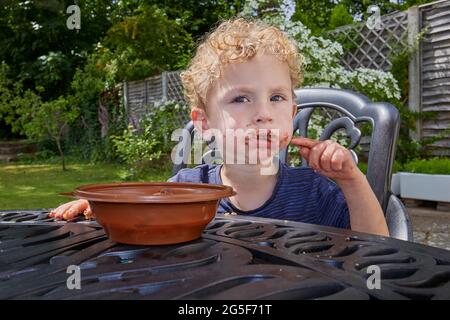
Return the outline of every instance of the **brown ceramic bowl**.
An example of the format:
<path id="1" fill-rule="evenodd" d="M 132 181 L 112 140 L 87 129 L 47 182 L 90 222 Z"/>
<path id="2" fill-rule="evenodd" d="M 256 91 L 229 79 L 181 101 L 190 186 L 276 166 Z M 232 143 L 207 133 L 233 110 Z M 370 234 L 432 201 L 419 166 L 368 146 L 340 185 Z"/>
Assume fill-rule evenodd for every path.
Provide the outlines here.
<path id="1" fill-rule="evenodd" d="M 189 241 L 199 238 L 206 225 L 214 218 L 220 199 L 234 195 L 235 193 L 230 186 L 194 183 L 157 182 L 159 183 L 121 183 L 86 185 L 77 188 L 71 195 L 76 198 L 88 200 L 94 216 L 98 223 L 103 226 L 107 235 L 113 240 L 121 243 L 143 245 L 152 245 L 171 244 Z"/>

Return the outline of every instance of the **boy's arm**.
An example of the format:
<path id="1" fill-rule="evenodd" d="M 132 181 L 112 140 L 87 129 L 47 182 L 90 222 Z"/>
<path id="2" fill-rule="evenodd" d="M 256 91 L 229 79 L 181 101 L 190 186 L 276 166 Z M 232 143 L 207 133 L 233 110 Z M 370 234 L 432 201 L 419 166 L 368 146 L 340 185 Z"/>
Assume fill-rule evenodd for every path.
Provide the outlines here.
<path id="1" fill-rule="evenodd" d="M 386 236 L 389 236 L 389 233 L 385 218 L 381 207 L 366 178 L 365 175 L 358 170 L 359 174 L 358 177 L 353 180 L 336 181 L 343 192 L 349 209 L 351 226 L 352 230 Z"/>
<path id="2" fill-rule="evenodd" d="M 324 141 L 318 141 L 302 137 L 291 139 L 292 143 L 300 147 L 300 153 L 304 158 L 308 160 L 310 167 L 319 173 L 334 180 L 341 189 L 345 196 L 350 215 L 350 221 L 352 230 L 386 236 L 390 236 L 382 209 L 365 176 L 357 167 L 349 151 L 337 143 L 330 140 Z"/>

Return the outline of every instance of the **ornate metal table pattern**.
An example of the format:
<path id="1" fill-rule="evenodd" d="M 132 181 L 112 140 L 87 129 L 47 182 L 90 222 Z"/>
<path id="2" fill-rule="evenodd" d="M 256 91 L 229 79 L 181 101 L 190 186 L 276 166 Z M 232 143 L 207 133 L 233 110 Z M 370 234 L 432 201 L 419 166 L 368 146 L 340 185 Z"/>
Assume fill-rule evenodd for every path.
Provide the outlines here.
<path id="1" fill-rule="evenodd" d="M 394 239 L 374 236 L 343 230 L 293 222 L 236 216 L 219 216 L 207 226 L 202 238 L 188 243 L 165 246 L 133 246 L 114 243 L 105 234 L 103 229 L 94 221 L 89 222 L 79 218 L 73 222 L 56 222 L 46 217 L 47 211 L 24 211 L 0 211 L 0 299 L 450 299 L 450 251 Z M 78 265 L 81 270 L 81 290 L 69 290 L 66 285 L 68 265 Z M 378 265 L 381 271 L 381 289 L 369 289 L 367 285 L 367 266 Z"/>

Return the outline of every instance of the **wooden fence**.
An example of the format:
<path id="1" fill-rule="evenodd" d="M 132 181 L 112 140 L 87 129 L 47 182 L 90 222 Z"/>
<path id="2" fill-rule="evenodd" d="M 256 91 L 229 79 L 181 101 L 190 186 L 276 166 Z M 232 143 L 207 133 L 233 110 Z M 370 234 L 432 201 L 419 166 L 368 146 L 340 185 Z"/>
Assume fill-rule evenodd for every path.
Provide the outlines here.
<path id="1" fill-rule="evenodd" d="M 419 70 L 410 74 L 410 94 L 413 95 L 418 92 L 414 98 L 415 101 L 419 101 L 418 105 L 420 111 L 436 111 L 436 116 L 434 119 L 421 121 L 418 125 L 419 130 L 418 133 L 420 137 L 425 138 L 433 137 L 439 134 L 447 133 L 442 140 L 437 141 L 433 144 L 434 150 L 434 154 L 450 156 L 450 136 L 448 132 L 450 125 L 450 1 L 442 1 L 417 8 L 420 24 L 420 29 L 427 28 L 424 39 L 421 42 L 420 51 L 416 59 L 419 60 Z M 416 76 L 419 79 L 411 79 Z"/>

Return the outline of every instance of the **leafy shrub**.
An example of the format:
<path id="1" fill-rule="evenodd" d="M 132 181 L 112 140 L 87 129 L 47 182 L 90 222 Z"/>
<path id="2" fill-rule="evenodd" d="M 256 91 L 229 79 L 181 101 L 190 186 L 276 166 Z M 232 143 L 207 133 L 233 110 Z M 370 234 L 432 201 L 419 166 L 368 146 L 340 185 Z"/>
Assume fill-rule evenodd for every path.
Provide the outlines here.
<path id="1" fill-rule="evenodd" d="M 163 160 L 167 165 L 167 159 L 176 143 L 171 141 L 172 132 L 180 126 L 180 114 L 187 114 L 187 110 L 185 106 L 172 102 L 168 102 L 160 106 L 156 105 L 150 108 L 145 116 L 139 121 L 139 129 L 135 128 L 131 125 L 120 134 L 112 137 L 112 140 L 118 155 L 124 163 L 128 165 L 130 177 L 137 178 L 145 174 L 146 170 L 153 166 L 162 164 L 157 160 Z"/>
<path id="2" fill-rule="evenodd" d="M 450 174 L 450 158 L 431 158 L 429 159 L 415 159 L 409 162 L 404 165 L 401 171 L 414 173 L 437 174 Z"/>

